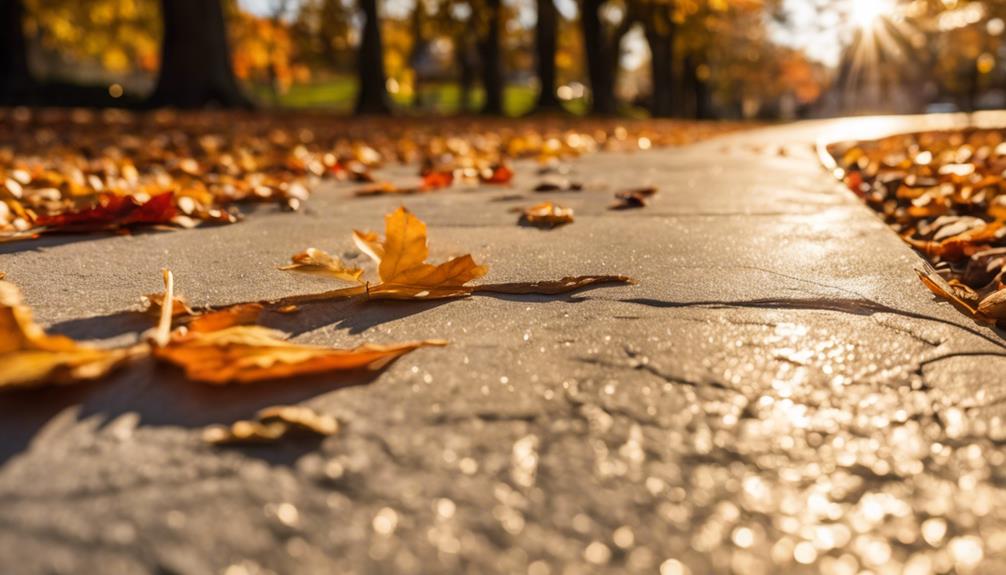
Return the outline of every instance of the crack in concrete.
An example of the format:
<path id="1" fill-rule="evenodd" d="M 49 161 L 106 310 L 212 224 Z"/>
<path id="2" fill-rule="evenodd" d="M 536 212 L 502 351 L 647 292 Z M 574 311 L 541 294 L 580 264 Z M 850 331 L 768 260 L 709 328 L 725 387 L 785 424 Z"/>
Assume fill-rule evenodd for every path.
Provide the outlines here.
<path id="1" fill-rule="evenodd" d="M 941 347 L 945 342 L 945 340 L 930 339 L 923 336 L 910 329 L 894 325 L 877 318 L 873 318 L 876 325 L 907 336 L 919 342 L 932 347 Z"/>
<path id="2" fill-rule="evenodd" d="M 750 300 L 708 300 L 685 302 L 666 301 L 647 298 L 621 299 L 620 302 L 659 308 L 696 308 L 717 309 L 748 308 L 770 310 L 794 310 L 829 311 L 858 316 L 872 316 L 879 313 L 884 313 L 924 321 L 939 323 L 961 330 L 992 344 L 998 348 L 1006 349 L 1006 344 L 1000 340 L 989 336 L 976 329 L 965 326 L 952 321 L 923 314 L 899 309 L 867 299 L 851 298 L 835 298 L 817 297 L 815 298 L 762 298 Z"/>
<path id="3" fill-rule="evenodd" d="M 648 363 L 640 362 L 634 365 L 627 365 L 603 360 L 599 358 L 579 358 L 580 362 L 607 368 L 639 371 L 643 371 L 662 379 L 668 383 L 685 386 L 697 389 L 711 388 L 743 395 L 741 392 L 715 380 L 696 381 L 686 378 L 665 373 Z M 630 360 L 638 356 L 634 351 L 625 350 Z"/>

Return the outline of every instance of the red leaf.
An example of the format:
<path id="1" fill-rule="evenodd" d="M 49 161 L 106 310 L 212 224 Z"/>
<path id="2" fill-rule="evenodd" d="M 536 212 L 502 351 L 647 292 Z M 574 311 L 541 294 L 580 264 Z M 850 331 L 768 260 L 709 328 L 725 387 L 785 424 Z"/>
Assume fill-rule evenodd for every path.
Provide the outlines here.
<path id="1" fill-rule="evenodd" d="M 424 189 L 428 190 L 444 188 L 451 186 L 454 178 L 452 171 L 430 171 L 423 176 L 421 187 Z"/>
<path id="2" fill-rule="evenodd" d="M 490 175 L 482 177 L 482 181 L 485 183 L 496 184 L 508 184 L 512 179 L 514 174 L 512 170 L 505 165 L 500 164 L 493 168 Z"/>
<path id="3" fill-rule="evenodd" d="M 62 230 L 77 230 L 106 229 L 136 225 L 168 224 L 177 214 L 172 191 L 153 196 L 147 201 L 142 203 L 132 196 L 122 196 L 111 194 L 101 194 L 96 205 L 80 210 L 40 216 L 35 221 L 35 225 Z"/>

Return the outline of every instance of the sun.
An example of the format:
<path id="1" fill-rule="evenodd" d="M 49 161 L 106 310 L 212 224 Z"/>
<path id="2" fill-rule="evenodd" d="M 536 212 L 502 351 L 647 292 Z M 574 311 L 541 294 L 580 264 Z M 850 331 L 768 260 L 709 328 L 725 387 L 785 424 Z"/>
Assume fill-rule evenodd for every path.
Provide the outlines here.
<path id="1" fill-rule="evenodd" d="M 853 22 L 857 27 L 864 28 L 870 28 L 874 26 L 879 19 L 892 15 L 895 10 L 895 4 L 894 0 L 851 0 L 851 17 Z"/>

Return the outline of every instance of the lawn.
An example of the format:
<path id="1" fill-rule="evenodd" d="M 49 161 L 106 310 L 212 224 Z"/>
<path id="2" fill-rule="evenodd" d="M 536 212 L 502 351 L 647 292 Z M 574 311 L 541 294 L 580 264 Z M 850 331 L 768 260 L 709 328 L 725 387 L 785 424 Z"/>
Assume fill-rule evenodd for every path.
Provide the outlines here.
<path id="1" fill-rule="evenodd" d="M 356 93 L 356 80 L 350 77 L 335 77 L 304 84 L 294 84 L 286 93 L 281 95 L 278 102 L 279 107 L 300 109 L 311 108 L 321 108 L 345 112 L 351 111 Z M 424 112 L 434 111 L 444 114 L 451 114 L 460 112 L 461 93 L 459 85 L 454 82 L 421 85 L 420 91 Z M 504 109 L 508 116 L 521 116 L 532 109 L 536 95 L 536 89 L 523 85 L 506 86 L 504 94 Z M 272 103 L 272 96 L 267 86 L 255 85 L 251 89 L 262 103 Z M 402 109 L 409 109 L 412 105 L 412 97 L 401 92 L 392 96 L 393 102 Z M 583 99 L 567 102 L 567 110 L 581 116 L 586 110 L 586 103 Z M 477 110 L 482 106 L 485 98 L 484 91 L 478 87 L 472 93 L 472 109 Z"/>

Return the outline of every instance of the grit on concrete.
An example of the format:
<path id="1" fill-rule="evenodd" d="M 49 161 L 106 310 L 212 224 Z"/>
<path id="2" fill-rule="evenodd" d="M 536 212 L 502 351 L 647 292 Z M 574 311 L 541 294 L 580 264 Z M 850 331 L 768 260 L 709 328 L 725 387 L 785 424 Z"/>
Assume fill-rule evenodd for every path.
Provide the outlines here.
<path id="1" fill-rule="evenodd" d="M 743 133 L 676 150 L 589 156 L 570 163 L 573 178 L 587 184 L 583 193 L 535 194 L 534 166 L 519 164 L 514 187 L 451 191 L 403 199 L 428 224 L 434 258 L 469 252 L 492 267 L 487 281 L 520 281 L 599 273 L 632 275 L 639 285 L 597 288 L 562 297 L 481 296 L 441 303 L 325 303 L 266 320 L 302 342 L 336 345 L 446 337 L 449 347 L 416 351 L 379 373 L 215 389 L 185 381 L 173 371 L 142 364 L 100 384 L 3 396 L 0 401 L 0 567 L 4 573 L 293 573 L 662 573 L 857 573 L 1004 572 L 1006 566 L 1006 425 L 1001 418 L 1006 389 L 1004 339 L 930 296 L 912 272 L 922 261 L 817 163 L 813 143 L 825 132 L 860 136 L 963 121 L 941 118 L 816 122 Z M 351 199 L 346 186 L 316 192 L 301 214 L 260 209 L 239 225 L 171 233 L 52 239 L 0 246 L 0 264 L 50 329 L 84 339 L 128 340 L 149 321 L 122 310 L 139 309 L 139 295 L 160 290 L 159 269 L 171 267 L 179 290 L 193 304 L 218 304 L 320 290 L 327 283 L 275 270 L 294 253 L 312 245 L 354 258 L 351 229 L 376 228 L 402 198 Z M 263 406 L 299 402 L 338 416 L 342 430 L 324 441 L 232 449 L 210 448 L 199 439 L 202 426 L 248 417 Z M 575 207 L 577 222 L 551 232 L 518 227 L 510 208 L 547 198 Z M 623 212 L 607 211 L 613 191 L 645 184 L 661 189 L 650 208 Z M 413 167 L 387 172 L 405 179 Z"/>

